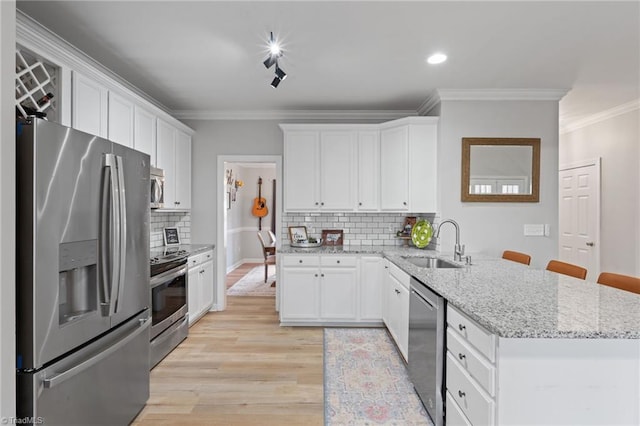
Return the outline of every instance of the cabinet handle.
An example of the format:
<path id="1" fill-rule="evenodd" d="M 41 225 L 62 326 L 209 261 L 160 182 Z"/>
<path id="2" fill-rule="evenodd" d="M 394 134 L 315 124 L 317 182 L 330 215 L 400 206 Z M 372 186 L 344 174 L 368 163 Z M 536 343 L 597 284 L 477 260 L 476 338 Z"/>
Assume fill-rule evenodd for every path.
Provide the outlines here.
<path id="1" fill-rule="evenodd" d="M 318 276 L 317 272 L 316 274 L 314 274 L 315 277 L 319 277 Z"/>
<path id="2" fill-rule="evenodd" d="M 316 207 L 318 205 L 320 204 L 317 202 L 315 202 Z"/>
<path id="3" fill-rule="evenodd" d="M 299 263 L 303 263 L 303 259 L 302 261 L 300 258 Z"/>
<path id="4" fill-rule="evenodd" d="M 322 277 L 326 276 L 322 273 L 321 276 Z"/>
<path id="5" fill-rule="evenodd" d="M 388 269 L 388 266 L 385 265 L 384 268 L 387 269 Z"/>
<path id="6" fill-rule="evenodd" d="M 198 273 L 202 274 L 206 271 L 202 270 Z"/>
<path id="7" fill-rule="evenodd" d="M 404 204 L 402 205 L 405 205 L 406 207 L 407 203 L 406 201 L 402 203 Z"/>
<path id="8" fill-rule="evenodd" d="M 324 206 L 324 202 L 319 203 L 322 205 L 320 206 Z"/>
<path id="9" fill-rule="evenodd" d="M 460 390 L 459 389 L 458 394 L 460 398 L 464 398 L 466 395 L 466 393 Z"/>
<path id="10" fill-rule="evenodd" d="M 458 324 L 460 325 L 458 327 L 460 331 L 464 331 L 466 328 L 466 326 L 462 324 Z"/>
<path id="11" fill-rule="evenodd" d="M 340 260 L 337 260 L 337 263 L 340 264 Z"/>
<path id="12" fill-rule="evenodd" d="M 396 294 L 400 294 L 400 291 L 397 289 L 395 289 Z"/>
<path id="13" fill-rule="evenodd" d="M 362 206 L 362 202 L 357 203 L 360 205 L 358 206 Z"/>
<path id="14" fill-rule="evenodd" d="M 462 360 L 466 358 L 466 355 L 461 353 L 459 353 L 458 356 L 460 360 Z"/>

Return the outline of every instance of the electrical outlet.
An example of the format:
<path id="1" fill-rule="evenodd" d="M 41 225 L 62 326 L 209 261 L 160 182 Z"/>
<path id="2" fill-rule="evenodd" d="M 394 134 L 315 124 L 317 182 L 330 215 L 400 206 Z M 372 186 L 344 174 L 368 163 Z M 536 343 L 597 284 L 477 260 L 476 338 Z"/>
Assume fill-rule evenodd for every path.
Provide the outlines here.
<path id="1" fill-rule="evenodd" d="M 525 224 L 524 227 L 524 235 L 527 236 L 544 236 L 545 234 L 545 225 L 543 224 Z"/>

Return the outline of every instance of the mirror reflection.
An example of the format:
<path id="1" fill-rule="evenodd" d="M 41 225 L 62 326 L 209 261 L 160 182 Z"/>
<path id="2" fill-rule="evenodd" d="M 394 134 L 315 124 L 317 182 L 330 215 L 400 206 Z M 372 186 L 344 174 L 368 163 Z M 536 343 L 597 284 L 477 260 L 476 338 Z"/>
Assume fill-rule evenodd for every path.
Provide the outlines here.
<path id="1" fill-rule="evenodd" d="M 527 202 L 538 201 L 539 167 L 539 145 L 540 139 L 522 138 L 463 138 L 462 201 L 476 201 Z"/>

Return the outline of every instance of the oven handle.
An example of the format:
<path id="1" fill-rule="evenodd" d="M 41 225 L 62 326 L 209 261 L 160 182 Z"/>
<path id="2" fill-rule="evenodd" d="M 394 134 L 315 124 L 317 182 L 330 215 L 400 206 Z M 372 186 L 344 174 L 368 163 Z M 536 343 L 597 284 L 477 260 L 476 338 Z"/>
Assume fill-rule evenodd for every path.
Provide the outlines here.
<path id="1" fill-rule="evenodd" d="M 153 277 L 151 277 L 150 283 L 152 289 L 160 285 L 169 280 L 172 280 L 182 275 L 186 275 L 187 269 L 186 265 L 178 269 L 174 269 Z"/>

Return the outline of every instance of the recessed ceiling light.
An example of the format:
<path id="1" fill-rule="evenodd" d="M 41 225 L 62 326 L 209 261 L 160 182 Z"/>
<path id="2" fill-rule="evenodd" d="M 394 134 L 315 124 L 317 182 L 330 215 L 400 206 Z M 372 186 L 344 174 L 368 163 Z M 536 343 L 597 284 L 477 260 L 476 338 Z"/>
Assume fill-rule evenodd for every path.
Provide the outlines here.
<path id="1" fill-rule="evenodd" d="M 444 54 L 440 53 L 436 53 L 427 58 L 427 62 L 430 64 L 439 64 L 446 61 L 448 57 Z"/>

